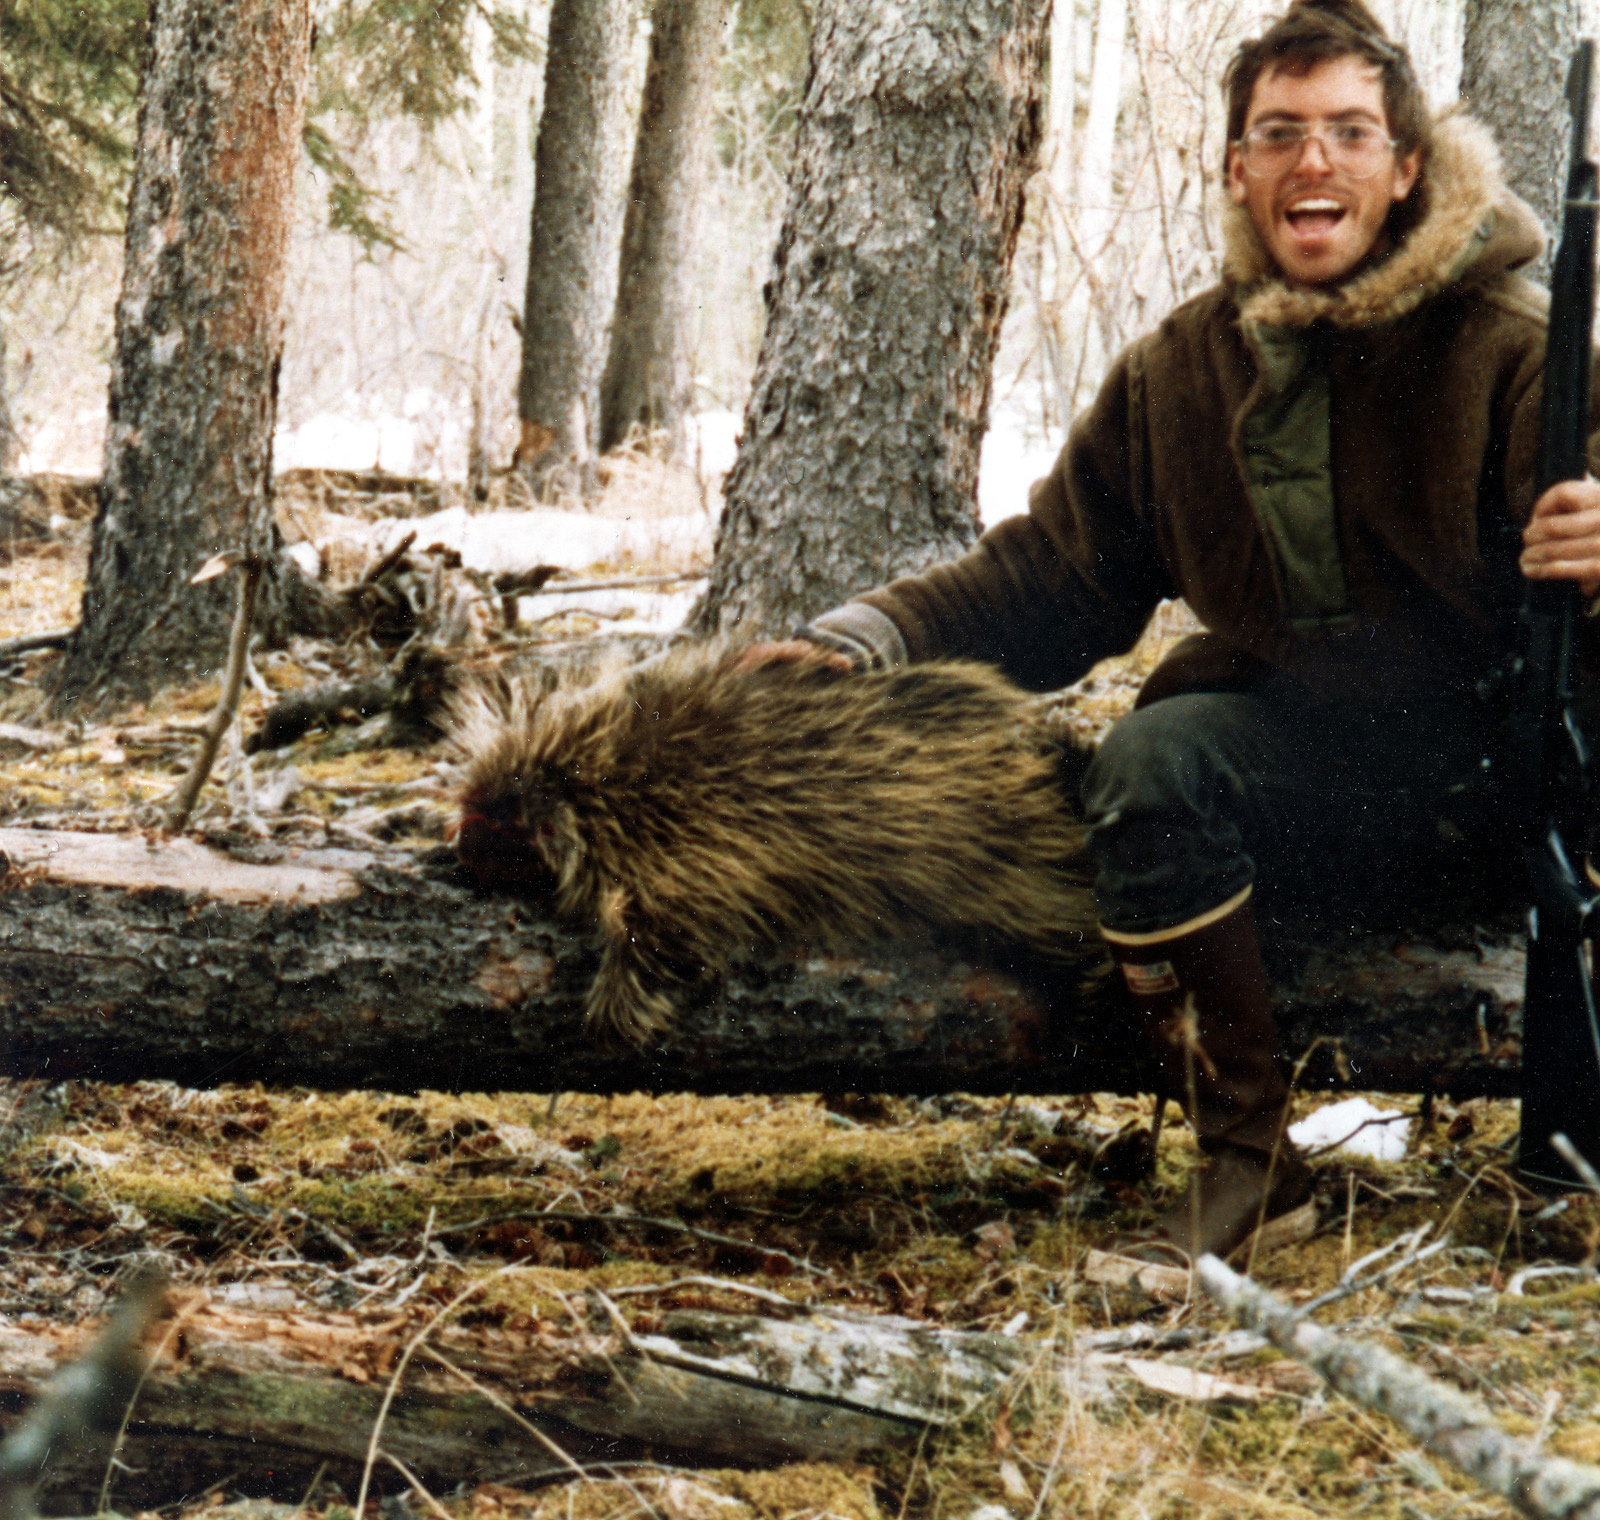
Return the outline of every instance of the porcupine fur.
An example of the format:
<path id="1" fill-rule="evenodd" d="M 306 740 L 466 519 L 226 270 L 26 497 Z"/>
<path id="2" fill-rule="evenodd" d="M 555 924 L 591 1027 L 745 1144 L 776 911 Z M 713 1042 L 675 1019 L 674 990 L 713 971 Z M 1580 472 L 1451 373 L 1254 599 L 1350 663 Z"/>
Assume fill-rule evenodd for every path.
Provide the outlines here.
<path id="1" fill-rule="evenodd" d="M 673 990 L 717 970 L 755 944 L 795 939 L 831 947 L 873 937 L 945 931 L 1019 949 L 1044 965 L 1080 962 L 1094 935 L 1082 856 L 1082 828 L 1073 820 L 1056 772 L 1061 749 L 1044 737 L 1029 699 L 988 666 L 940 661 L 887 672 L 848 673 L 817 659 L 741 666 L 737 647 L 696 645 L 574 689 L 477 698 L 474 710 L 457 709 L 457 738 L 467 754 L 458 849 L 464 864 L 483 885 L 549 892 L 561 916 L 597 931 L 602 957 L 586 1001 L 587 1023 L 596 1036 L 642 1044 L 671 1024 Z"/>

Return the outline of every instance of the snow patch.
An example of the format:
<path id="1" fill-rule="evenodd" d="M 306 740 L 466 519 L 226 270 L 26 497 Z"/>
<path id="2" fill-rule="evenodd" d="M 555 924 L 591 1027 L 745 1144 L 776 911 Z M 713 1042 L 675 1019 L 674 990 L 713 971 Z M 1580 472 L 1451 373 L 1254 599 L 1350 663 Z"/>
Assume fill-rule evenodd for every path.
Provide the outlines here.
<path id="1" fill-rule="evenodd" d="M 597 513 L 540 508 L 472 513 L 458 505 L 421 518 L 385 519 L 372 525 L 385 552 L 413 531 L 418 551 L 441 545 L 456 551 L 467 568 L 487 574 L 512 573 L 548 563 L 575 570 L 601 565 L 618 567 L 666 562 L 681 564 L 709 561 L 713 526 L 704 514 L 610 516 Z"/>
<path id="2" fill-rule="evenodd" d="M 1018 408 L 996 408 L 981 450 L 978 489 L 979 514 L 985 528 L 1027 510 L 1029 487 L 1052 470 L 1063 439 L 1041 435 L 1037 421 Z"/>
<path id="3" fill-rule="evenodd" d="M 1288 1129 L 1289 1138 L 1300 1148 L 1313 1150 L 1334 1149 L 1383 1161 L 1400 1161 L 1405 1155 L 1413 1121 L 1412 1116 L 1397 1110 L 1380 1109 L 1363 1097 L 1354 1097 L 1320 1108 Z"/>
<path id="4" fill-rule="evenodd" d="M 726 409 L 697 413 L 686 420 L 689 457 L 704 480 L 717 481 L 731 468 L 736 458 L 741 419 L 738 414 Z"/>
<path id="5" fill-rule="evenodd" d="M 1036 418 L 1018 407 L 1004 407 L 994 410 L 981 449 L 978 489 L 979 517 L 986 528 L 1027 510 L 1028 488 L 1052 469 L 1063 439 L 1042 434 Z M 741 418 L 732 411 L 707 411 L 691 417 L 687 423 L 690 457 L 704 480 L 717 482 L 732 466 L 736 457 Z"/>
<path id="6" fill-rule="evenodd" d="M 375 470 L 401 475 L 416 474 L 419 448 L 416 412 L 404 417 L 387 414 L 360 416 L 345 412 L 328 411 L 317 414 L 295 429 L 279 429 L 274 438 L 274 463 L 277 470 L 300 468 Z M 406 397 L 408 413 L 416 395 L 415 391 Z M 446 421 L 447 431 L 455 425 Z"/>

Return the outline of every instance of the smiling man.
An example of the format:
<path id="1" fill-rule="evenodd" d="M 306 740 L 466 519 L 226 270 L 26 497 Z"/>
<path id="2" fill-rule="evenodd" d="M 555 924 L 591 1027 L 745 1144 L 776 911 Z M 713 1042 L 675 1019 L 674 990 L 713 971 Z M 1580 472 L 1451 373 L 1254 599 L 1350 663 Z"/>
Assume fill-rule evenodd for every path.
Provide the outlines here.
<path id="1" fill-rule="evenodd" d="M 1341 281 L 1369 259 L 1390 250 L 1389 220 L 1396 207 L 1404 204 L 1417 184 L 1422 154 L 1420 129 L 1409 119 L 1398 127 L 1406 136 L 1393 138 L 1379 68 L 1360 56 L 1346 54 L 1293 70 L 1290 60 L 1256 77 L 1245 124 L 1228 151 L 1228 182 L 1233 201 L 1245 207 L 1260 242 L 1280 274 L 1293 285 L 1322 286 Z"/>
<path id="2" fill-rule="evenodd" d="M 1122 354 L 1023 515 L 996 526 L 962 559 L 834 608 L 798 633 L 863 666 L 959 655 L 994 661 L 1027 686 L 1057 688 L 1133 642 L 1161 598 L 1184 597 L 1207 629 L 1172 651 L 1101 746 L 1083 785 L 1103 931 L 1127 987 L 1129 1010 L 1207 1158 L 1190 1193 L 1134 1248 L 1146 1254 L 1234 1250 L 1262 1220 L 1306 1214 L 1312 1177 L 1282 1134 L 1289 1101 L 1256 926 L 1301 899 L 1358 912 L 1436 879 L 1460 841 L 1491 847 L 1497 803 L 1483 766 L 1496 725 L 1475 689 L 1506 647 L 1523 574 L 1600 583 L 1600 488 L 1571 482 L 1534 501 L 1539 387 L 1545 336 L 1545 294 L 1517 273 L 1544 243 L 1533 213 L 1504 187 L 1493 141 L 1461 114 L 1430 121 L 1408 59 L 1359 0 L 1300 0 L 1232 59 L 1226 78 L 1229 208 L 1223 278 Z"/>

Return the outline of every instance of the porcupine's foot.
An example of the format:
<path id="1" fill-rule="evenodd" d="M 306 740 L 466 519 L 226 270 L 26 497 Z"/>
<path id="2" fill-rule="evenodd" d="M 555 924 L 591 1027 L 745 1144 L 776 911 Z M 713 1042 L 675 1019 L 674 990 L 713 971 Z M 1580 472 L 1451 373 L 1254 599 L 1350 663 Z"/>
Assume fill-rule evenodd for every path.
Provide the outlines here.
<path id="1" fill-rule="evenodd" d="M 621 892 L 610 895 L 601 907 L 602 956 L 585 1002 L 587 1030 L 606 1046 L 643 1048 L 670 1026 L 676 1012 L 675 1004 L 659 988 L 671 979 L 655 957 L 639 946 L 638 926 L 626 922 L 626 899 Z"/>

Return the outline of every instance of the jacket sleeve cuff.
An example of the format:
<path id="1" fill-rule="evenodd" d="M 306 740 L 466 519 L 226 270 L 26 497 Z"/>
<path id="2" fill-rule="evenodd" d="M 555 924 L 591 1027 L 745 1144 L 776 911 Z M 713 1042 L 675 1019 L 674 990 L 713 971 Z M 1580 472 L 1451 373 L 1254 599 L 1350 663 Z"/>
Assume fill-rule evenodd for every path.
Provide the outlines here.
<path id="1" fill-rule="evenodd" d="M 864 603 L 849 602 L 828 611 L 794 630 L 794 635 L 846 656 L 860 669 L 889 669 L 909 663 L 908 649 L 899 628 L 886 614 Z"/>

